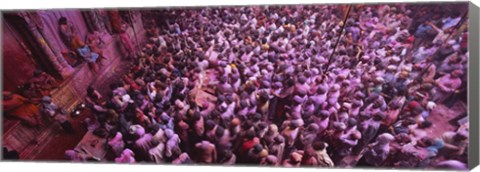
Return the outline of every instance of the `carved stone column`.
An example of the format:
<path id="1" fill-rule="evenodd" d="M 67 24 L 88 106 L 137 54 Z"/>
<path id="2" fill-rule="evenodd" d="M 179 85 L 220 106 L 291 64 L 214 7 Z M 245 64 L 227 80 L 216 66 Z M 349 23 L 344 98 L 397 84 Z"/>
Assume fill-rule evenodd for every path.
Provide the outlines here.
<path id="1" fill-rule="evenodd" d="M 64 58 L 61 52 L 62 52 L 60 47 L 61 47 L 55 39 L 52 34 L 59 34 L 58 31 L 53 33 L 46 32 L 43 28 L 44 27 L 39 28 L 41 29 L 40 31 L 44 37 L 46 41 L 56 56 L 58 61 L 62 66 L 65 69 L 62 69 L 68 72 L 68 73 L 71 72 L 73 73 L 73 69 Z M 40 13 L 36 12 L 38 13 L 32 13 L 34 18 L 38 18 L 39 22 L 42 22 L 41 18 Z M 50 14 L 46 13 L 42 15 L 48 15 Z M 57 27 L 59 26 L 54 26 Z"/>
<path id="2" fill-rule="evenodd" d="M 35 38 L 40 44 L 40 45 L 53 65 L 54 65 L 55 69 L 64 79 L 72 74 L 74 70 L 65 60 L 56 46 L 52 46 L 51 42 L 51 38 L 49 34 L 43 34 L 43 23 L 40 17 L 36 12 L 22 12 L 18 14 L 24 18 L 28 25 L 28 29 L 31 31 Z"/>
<path id="3" fill-rule="evenodd" d="M 106 10 L 104 9 L 97 9 L 96 12 L 97 16 L 99 20 L 103 25 L 105 29 L 105 31 L 111 35 L 113 34 L 113 31 L 108 14 Z"/>
<path id="4" fill-rule="evenodd" d="M 91 23 L 94 29 L 105 42 L 110 42 L 111 40 L 111 36 L 107 29 L 108 26 L 106 25 L 109 24 L 104 21 L 107 19 L 108 19 L 105 13 L 104 13 L 100 10 L 94 9 L 90 9 L 92 10 L 86 11 L 86 12 L 89 19 L 92 23 Z"/>
<path id="5" fill-rule="evenodd" d="M 146 31 L 144 27 L 142 16 L 142 14 L 138 11 L 132 10 L 130 11 L 131 17 L 130 15 L 132 22 L 132 26 L 135 32 L 136 32 L 134 36 L 135 36 L 135 43 L 139 46 L 144 43 L 145 40 L 146 42 Z"/>

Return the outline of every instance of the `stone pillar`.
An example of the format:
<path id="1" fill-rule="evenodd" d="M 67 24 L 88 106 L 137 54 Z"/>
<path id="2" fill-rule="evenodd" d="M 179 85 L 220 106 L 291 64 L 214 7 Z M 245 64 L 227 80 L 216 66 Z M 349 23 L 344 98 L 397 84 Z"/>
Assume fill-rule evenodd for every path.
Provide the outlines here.
<path id="1" fill-rule="evenodd" d="M 73 74 L 73 69 L 65 60 L 58 49 L 58 47 L 53 46 L 49 40 L 53 39 L 49 35 L 42 32 L 43 27 L 43 23 L 41 19 L 36 12 L 23 12 L 18 14 L 23 17 L 28 25 L 28 29 L 31 31 L 35 38 L 40 44 L 40 45 L 53 65 L 54 65 L 55 69 L 64 79 Z"/>
<path id="2" fill-rule="evenodd" d="M 105 43 L 110 42 L 112 37 L 111 36 L 107 29 L 107 24 L 109 24 L 110 23 L 106 23 L 105 20 L 108 19 L 105 13 L 99 10 L 95 9 L 90 9 L 92 10 L 86 11 L 86 12 L 89 19 L 91 21 L 95 31 L 96 31 Z"/>
<path id="3" fill-rule="evenodd" d="M 135 35 L 135 43 L 139 46 L 144 43 L 144 42 L 146 39 L 146 33 L 143 22 L 142 18 L 142 14 L 138 11 L 130 11 L 130 13 L 132 20 L 132 26 L 135 32 L 134 37 Z"/>
<path id="4" fill-rule="evenodd" d="M 106 32 L 110 34 L 111 36 L 113 33 L 113 31 L 108 14 L 106 10 L 104 9 L 96 9 L 96 13 L 98 18 L 100 22 L 102 22 Z"/>

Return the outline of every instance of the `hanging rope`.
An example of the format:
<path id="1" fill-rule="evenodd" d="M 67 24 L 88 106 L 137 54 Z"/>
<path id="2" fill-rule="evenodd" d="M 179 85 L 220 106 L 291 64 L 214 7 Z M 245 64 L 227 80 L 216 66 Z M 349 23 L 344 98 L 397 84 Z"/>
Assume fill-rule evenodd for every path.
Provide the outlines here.
<path id="1" fill-rule="evenodd" d="M 458 30 L 465 21 L 466 19 L 466 17 L 468 13 L 468 11 L 467 11 L 462 15 L 461 19 L 454 28 L 453 30 L 454 30 Z M 454 35 L 453 31 L 452 32 L 449 36 L 448 36 L 446 40 L 448 41 L 451 37 L 453 35 Z M 457 33 L 458 35 L 458 32 Z"/>
<path id="2" fill-rule="evenodd" d="M 137 34 L 135 28 L 134 20 L 133 19 L 135 18 L 133 18 L 131 13 L 133 12 L 129 11 L 128 10 L 128 15 L 130 19 L 131 22 L 130 22 L 132 26 L 133 31 L 136 43 L 137 50 L 135 51 L 139 51 L 140 50 L 138 41 Z"/>
<path id="3" fill-rule="evenodd" d="M 344 29 L 346 25 L 346 21 L 348 18 L 352 7 L 353 6 L 349 5 L 348 6 L 347 12 L 343 20 L 343 24 L 341 28 L 341 30 L 337 40 L 336 41 L 334 48 L 331 54 L 330 55 L 327 65 L 327 68 L 326 68 L 321 80 L 323 82 L 329 70 L 330 65 L 333 57 L 335 53 L 335 51 L 339 43 L 344 31 Z"/>

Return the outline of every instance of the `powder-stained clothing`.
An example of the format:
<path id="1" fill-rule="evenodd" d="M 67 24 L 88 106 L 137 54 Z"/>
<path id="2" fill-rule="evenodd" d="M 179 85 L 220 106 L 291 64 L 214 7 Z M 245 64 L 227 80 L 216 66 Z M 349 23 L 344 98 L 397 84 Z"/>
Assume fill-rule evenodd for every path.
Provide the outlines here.
<path id="1" fill-rule="evenodd" d="M 195 147 L 200 151 L 199 154 L 200 155 L 198 160 L 197 161 L 197 162 L 202 163 L 212 163 L 216 162 L 216 149 L 215 145 L 207 141 L 203 141 L 201 142 L 196 144 Z"/>
<path id="2" fill-rule="evenodd" d="M 149 155 L 149 160 L 154 162 L 157 163 L 164 163 L 165 161 L 164 157 L 165 145 L 164 143 L 159 143 L 158 145 L 152 148 L 148 151 Z"/>
<path id="3" fill-rule="evenodd" d="M 319 166 L 324 167 L 334 167 L 334 163 L 333 162 L 328 154 L 326 149 L 322 150 L 316 151 L 317 159 Z"/>

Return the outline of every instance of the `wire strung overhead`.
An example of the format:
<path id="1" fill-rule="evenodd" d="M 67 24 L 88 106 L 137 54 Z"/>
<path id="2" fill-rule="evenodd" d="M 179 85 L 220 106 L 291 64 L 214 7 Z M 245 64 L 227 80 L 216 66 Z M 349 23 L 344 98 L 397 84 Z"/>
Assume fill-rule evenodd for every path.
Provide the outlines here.
<path id="1" fill-rule="evenodd" d="M 323 73 L 321 81 L 323 82 L 325 78 L 327 73 L 328 73 L 333 56 L 335 53 L 337 47 L 343 34 L 345 28 L 346 22 L 349 16 L 352 6 L 350 5 L 348 5 L 348 8 L 345 16 L 343 20 L 343 23 L 341 28 L 340 33 L 337 39 L 332 52 L 330 55 L 329 60 L 328 58 L 327 68 L 326 68 L 324 73 Z"/>

